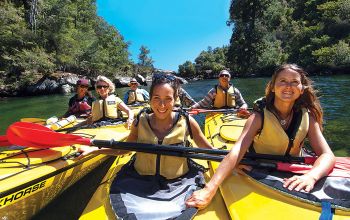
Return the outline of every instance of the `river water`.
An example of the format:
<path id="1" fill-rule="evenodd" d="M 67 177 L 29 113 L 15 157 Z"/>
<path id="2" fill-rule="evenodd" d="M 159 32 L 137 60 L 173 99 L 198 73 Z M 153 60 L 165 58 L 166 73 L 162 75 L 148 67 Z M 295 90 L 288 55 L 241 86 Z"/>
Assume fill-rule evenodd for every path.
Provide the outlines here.
<path id="1" fill-rule="evenodd" d="M 350 107 L 350 75 L 343 75 L 339 76 L 331 76 L 313 77 L 314 83 L 316 88 L 319 92 L 320 99 L 324 110 L 325 127 L 324 134 L 327 141 L 337 156 L 350 156 L 350 135 L 347 133 L 350 132 L 350 125 L 348 121 L 350 114 L 349 105 Z M 68 99 L 73 95 L 51 95 L 49 96 L 11 98 L 0 99 L 0 135 L 5 134 L 7 127 L 14 122 L 18 121 L 22 118 L 47 118 L 53 116 L 59 116 L 63 115 L 67 108 Z M 263 95 L 266 84 L 270 78 L 246 78 L 242 79 L 233 79 L 232 82 L 241 92 L 245 100 L 251 107 L 252 102 Z M 217 80 L 202 80 L 183 85 L 187 92 L 197 101 L 201 99 L 213 85 L 217 84 Z M 204 119 L 204 115 L 194 116 L 198 122 L 203 126 Z M 127 88 L 122 88 L 115 91 L 122 98 Z"/>

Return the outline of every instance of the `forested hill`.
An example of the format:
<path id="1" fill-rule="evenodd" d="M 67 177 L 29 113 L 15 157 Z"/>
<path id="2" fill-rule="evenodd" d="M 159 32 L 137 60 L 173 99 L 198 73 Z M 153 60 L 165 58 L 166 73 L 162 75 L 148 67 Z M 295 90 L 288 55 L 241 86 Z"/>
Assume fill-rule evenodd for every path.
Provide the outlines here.
<path id="1" fill-rule="evenodd" d="M 106 23 L 96 12 L 96 0 L 0 0 L 0 97 L 2 91 L 6 90 L 5 94 L 11 94 L 11 91 L 20 90 L 57 71 L 74 73 L 92 77 L 102 74 L 110 77 L 131 75 L 140 73 L 146 75 L 154 72 L 153 61 L 148 55 L 150 51 L 144 46 L 140 47 L 139 63 L 135 64 L 129 59 L 128 45 L 116 28 Z M 214 77 L 221 69 L 228 68 L 237 76 L 270 75 L 276 66 L 284 62 L 296 63 L 307 69 L 311 73 L 334 74 L 341 73 L 350 74 L 350 0 L 232 0 L 229 9 L 230 17 L 226 24 L 232 28 L 232 34 L 229 45 L 217 48 L 209 48 L 201 52 L 194 62 L 188 61 L 179 66 L 179 74 L 185 77 L 202 77 L 207 78 Z"/>
<path id="2" fill-rule="evenodd" d="M 95 76 L 99 74 L 110 76 L 117 74 L 124 75 L 128 75 L 132 71 L 133 63 L 129 60 L 128 45 L 120 34 L 116 28 L 106 23 L 102 18 L 97 15 L 95 0 L 76 0 L 72 1 L 60 0 L 2 0 L 0 6 L 0 89 L 10 86 L 14 91 L 56 71 L 69 72 L 90 76 Z"/>
<path id="3" fill-rule="evenodd" d="M 230 44 L 221 48 L 209 48 L 198 55 L 194 63 L 187 61 L 179 67 L 179 71 L 182 76 L 202 76 L 209 77 L 216 74 L 223 68 L 229 68 L 238 75 L 243 76 L 262 74 L 270 75 L 277 65 L 287 62 L 296 63 L 307 69 L 310 73 L 319 74 L 330 74 L 345 73 L 350 74 L 350 0 L 253 0 L 232 0 L 230 7 L 230 17 L 227 23 L 233 30 Z"/>

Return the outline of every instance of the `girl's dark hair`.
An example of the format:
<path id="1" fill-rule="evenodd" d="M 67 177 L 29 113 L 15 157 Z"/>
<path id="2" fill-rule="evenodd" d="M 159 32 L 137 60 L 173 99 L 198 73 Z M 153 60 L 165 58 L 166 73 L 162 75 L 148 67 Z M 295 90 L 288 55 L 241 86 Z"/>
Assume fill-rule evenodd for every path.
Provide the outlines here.
<path id="1" fill-rule="evenodd" d="M 179 82 L 176 78 L 175 76 L 167 74 L 154 74 L 153 76 L 152 83 L 150 89 L 150 97 L 152 98 L 153 93 L 155 86 L 163 84 L 168 84 L 173 88 L 174 92 L 174 100 L 176 100 L 178 96 Z"/>
<path id="2" fill-rule="evenodd" d="M 267 109 L 271 110 L 275 110 L 274 103 L 275 93 L 272 91 L 274 87 L 278 74 L 287 69 L 289 69 L 298 72 L 300 76 L 302 85 L 304 90 L 303 94 L 295 101 L 293 109 L 298 111 L 302 108 L 305 108 L 309 110 L 311 114 L 316 120 L 319 124 L 322 131 L 323 115 L 323 111 L 319 100 L 317 96 L 318 91 L 313 88 L 313 81 L 307 77 L 307 72 L 296 64 L 283 64 L 276 69 L 273 75 L 271 81 L 267 85 L 265 91 L 266 101 L 266 105 Z"/>

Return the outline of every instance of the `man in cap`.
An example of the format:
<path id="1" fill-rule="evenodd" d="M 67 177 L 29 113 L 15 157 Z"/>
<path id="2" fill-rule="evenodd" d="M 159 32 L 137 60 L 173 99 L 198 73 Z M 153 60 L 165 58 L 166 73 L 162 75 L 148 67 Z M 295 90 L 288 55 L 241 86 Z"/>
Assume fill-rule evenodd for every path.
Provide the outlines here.
<path id="1" fill-rule="evenodd" d="M 75 115 L 77 117 L 81 117 L 85 118 L 89 116 L 91 114 L 91 110 L 92 102 L 96 100 L 88 90 L 89 86 L 89 80 L 84 78 L 82 78 L 77 81 L 76 88 L 76 94 L 72 97 L 70 98 L 67 111 L 64 115 L 63 117 L 67 117 L 71 115 Z"/>
<path id="2" fill-rule="evenodd" d="M 231 75 L 227 70 L 222 70 L 219 74 L 219 83 L 213 87 L 203 99 L 196 104 L 190 107 L 193 108 L 228 108 L 247 109 L 247 104 L 244 100 L 239 90 L 230 83 Z"/>
<path id="3" fill-rule="evenodd" d="M 138 88 L 139 84 L 140 85 L 135 78 L 132 78 L 128 84 L 128 86 L 131 88 L 125 93 L 124 98 L 124 103 L 126 103 L 128 105 L 135 105 L 147 102 L 149 101 L 149 94 L 146 90 Z"/>

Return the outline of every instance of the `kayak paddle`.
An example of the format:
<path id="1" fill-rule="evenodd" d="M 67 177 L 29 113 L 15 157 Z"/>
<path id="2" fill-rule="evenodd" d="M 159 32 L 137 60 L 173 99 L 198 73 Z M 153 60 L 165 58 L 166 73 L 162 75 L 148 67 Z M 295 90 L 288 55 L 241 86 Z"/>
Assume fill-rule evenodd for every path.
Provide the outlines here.
<path id="1" fill-rule="evenodd" d="M 1 135 L 0 138 L 0 147 L 3 146 L 8 146 L 13 145 L 8 141 L 6 136 Z"/>
<path id="2" fill-rule="evenodd" d="M 172 146 L 140 143 L 126 142 L 122 142 L 111 140 L 98 140 L 86 138 L 71 134 L 64 134 L 55 132 L 43 126 L 36 124 L 21 122 L 16 122 L 7 129 L 6 135 L 10 143 L 17 145 L 40 148 L 48 148 L 66 146 L 77 144 L 110 148 L 122 150 L 134 151 L 157 154 L 162 154 L 172 156 L 185 157 L 216 161 L 221 161 L 228 152 L 229 151 L 214 149 L 194 148 L 178 146 Z M 299 173 L 305 173 L 313 167 L 310 165 L 294 164 L 278 162 L 271 163 L 254 161 L 248 158 L 268 159 L 267 154 L 259 158 L 258 154 L 248 154 L 242 159 L 241 164 L 263 167 L 273 168 L 278 170 Z M 335 167 L 329 176 L 333 176 L 350 177 L 349 166 L 350 162 L 350 158 L 343 158 L 341 167 Z M 281 156 L 269 155 L 272 158 Z"/>
<path id="3" fill-rule="evenodd" d="M 245 117 L 249 117 L 250 113 L 251 114 L 248 110 L 240 109 L 190 109 L 186 108 L 182 110 L 188 111 L 186 112 L 191 115 L 195 115 L 203 113 L 237 113 L 237 114 Z"/>
<path id="4" fill-rule="evenodd" d="M 20 121 L 23 122 L 28 122 L 42 124 L 46 124 L 46 119 L 40 118 L 21 118 Z"/>

